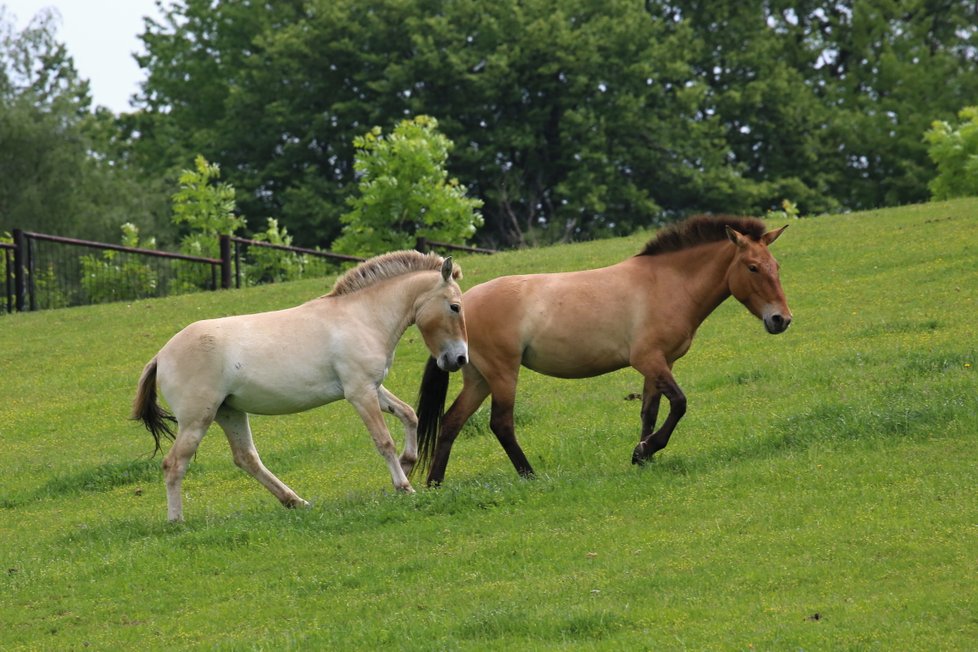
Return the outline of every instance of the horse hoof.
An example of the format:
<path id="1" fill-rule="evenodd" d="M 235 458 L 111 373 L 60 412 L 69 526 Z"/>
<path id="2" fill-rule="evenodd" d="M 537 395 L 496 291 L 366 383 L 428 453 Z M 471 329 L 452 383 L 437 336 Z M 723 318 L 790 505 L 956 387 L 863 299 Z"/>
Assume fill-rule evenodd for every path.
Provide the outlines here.
<path id="1" fill-rule="evenodd" d="M 648 458 L 648 457 L 645 453 L 645 449 L 644 445 L 640 443 L 641 444 L 637 445 L 633 452 L 632 459 L 632 464 L 641 466 L 644 465 Z"/>
<path id="2" fill-rule="evenodd" d="M 409 484 L 401 487 L 397 487 L 397 492 L 405 494 L 415 494 L 416 492 L 414 488 Z"/>
<path id="3" fill-rule="evenodd" d="M 401 457 L 399 461 L 401 467 L 403 472 L 408 476 L 410 475 L 416 463 L 416 459 Z"/>

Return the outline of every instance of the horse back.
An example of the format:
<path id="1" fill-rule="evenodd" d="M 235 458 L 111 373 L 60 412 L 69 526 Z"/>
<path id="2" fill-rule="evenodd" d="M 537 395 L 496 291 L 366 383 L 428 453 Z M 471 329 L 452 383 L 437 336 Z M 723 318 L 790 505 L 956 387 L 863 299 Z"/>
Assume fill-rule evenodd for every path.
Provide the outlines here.
<path id="1" fill-rule="evenodd" d="M 469 289 L 464 296 L 470 353 L 477 367 L 510 367 L 522 365 L 544 374 L 561 377 L 589 377 L 628 366 L 636 322 L 642 307 L 634 281 L 616 267 L 570 272 L 500 277 Z"/>

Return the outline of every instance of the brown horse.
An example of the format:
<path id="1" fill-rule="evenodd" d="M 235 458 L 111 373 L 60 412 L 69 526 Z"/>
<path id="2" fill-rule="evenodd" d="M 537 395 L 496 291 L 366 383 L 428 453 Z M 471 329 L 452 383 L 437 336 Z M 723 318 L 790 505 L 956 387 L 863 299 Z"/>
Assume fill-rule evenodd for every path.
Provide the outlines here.
<path id="1" fill-rule="evenodd" d="M 564 378 L 587 378 L 631 366 L 644 376 L 640 440 L 631 457 L 639 465 L 665 446 L 686 409 L 686 398 L 671 374 L 672 364 L 686 353 L 701 322 L 732 294 L 774 334 L 786 331 L 792 319 L 779 278 L 779 265 L 767 249 L 787 227 L 768 232 L 760 220 L 725 216 L 698 216 L 660 231 L 639 254 L 610 267 L 574 272 L 500 277 L 472 288 L 464 294 L 469 338 L 469 364 L 463 367 L 464 387 L 448 411 L 442 416 L 449 376 L 430 360 L 421 387 L 419 403 L 419 468 L 429 467 L 428 485 L 442 483 L 452 446 L 463 425 L 491 393 L 492 397 L 490 426 L 520 475 L 527 476 L 534 472 L 515 437 L 513 412 L 520 365 L 546 375 Z M 660 429 L 655 430 L 661 396 L 668 398 L 670 410 Z"/>

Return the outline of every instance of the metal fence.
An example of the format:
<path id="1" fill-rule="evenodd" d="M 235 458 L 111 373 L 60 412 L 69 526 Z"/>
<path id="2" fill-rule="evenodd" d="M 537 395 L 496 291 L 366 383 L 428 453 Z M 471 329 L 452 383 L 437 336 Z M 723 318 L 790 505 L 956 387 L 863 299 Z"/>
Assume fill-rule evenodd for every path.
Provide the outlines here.
<path id="1" fill-rule="evenodd" d="M 4 314 L 13 312 L 15 306 L 14 297 L 14 256 L 16 249 L 14 245 L 5 243 L 0 243 L 0 252 L 3 258 L 4 300 L 0 305 L 0 314 Z"/>
<path id="2" fill-rule="evenodd" d="M 130 300 L 241 286 L 246 267 L 242 260 L 242 245 L 257 245 L 286 251 L 276 253 L 277 263 L 267 261 L 266 268 L 281 268 L 285 259 L 306 261 L 311 258 L 356 262 L 364 259 L 319 251 L 285 247 L 221 235 L 219 243 L 220 257 L 214 258 L 123 246 L 38 233 L 14 229 L 12 244 L 3 243 L 5 290 L 4 312 L 36 310 Z M 322 264 L 323 273 L 330 271 Z"/>
<path id="3" fill-rule="evenodd" d="M 226 237 L 232 249 L 229 253 L 233 274 L 233 286 L 239 288 L 247 282 L 256 283 L 278 282 L 287 278 L 298 278 L 322 275 L 333 269 L 327 267 L 328 262 L 363 262 L 364 258 L 313 249 L 282 245 L 232 236 L 222 236 L 222 243 Z M 246 265 L 246 260 L 251 262 Z"/>
<path id="4" fill-rule="evenodd" d="M 363 258 L 313 249 L 281 245 L 231 236 L 220 236 L 219 257 L 214 258 L 123 246 L 31 232 L 14 229 L 12 244 L 0 243 L 3 262 L 4 300 L 0 305 L 0 315 L 16 311 L 35 310 L 132 300 L 308 277 L 322 276 L 335 272 L 337 263 L 362 262 Z M 420 251 L 435 249 L 485 253 L 495 253 L 489 250 L 418 239 L 416 248 Z"/>

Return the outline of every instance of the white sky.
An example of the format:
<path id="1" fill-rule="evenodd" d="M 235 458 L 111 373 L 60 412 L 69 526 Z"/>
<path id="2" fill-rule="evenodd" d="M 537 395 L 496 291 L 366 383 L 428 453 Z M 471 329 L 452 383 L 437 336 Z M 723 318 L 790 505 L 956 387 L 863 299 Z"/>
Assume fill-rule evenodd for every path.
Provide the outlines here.
<path id="1" fill-rule="evenodd" d="M 0 4 L 5 6 L 8 21 L 16 16 L 16 30 L 21 31 L 42 8 L 53 7 L 61 14 L 60 25 L 56 33 L 56 39 L 65 44 L 81 78 L 90 80 L 93 105 L 103 105 L 115 113 L 130 112 L 129 98 L 139 90 L 138 85 L 145 75 L 133 58 L 133 52 L 142 51 L 142 43 L 137 36 L 144 31 L 143 16 L 160 17 L 154 0 L 0 0 Z"/>

